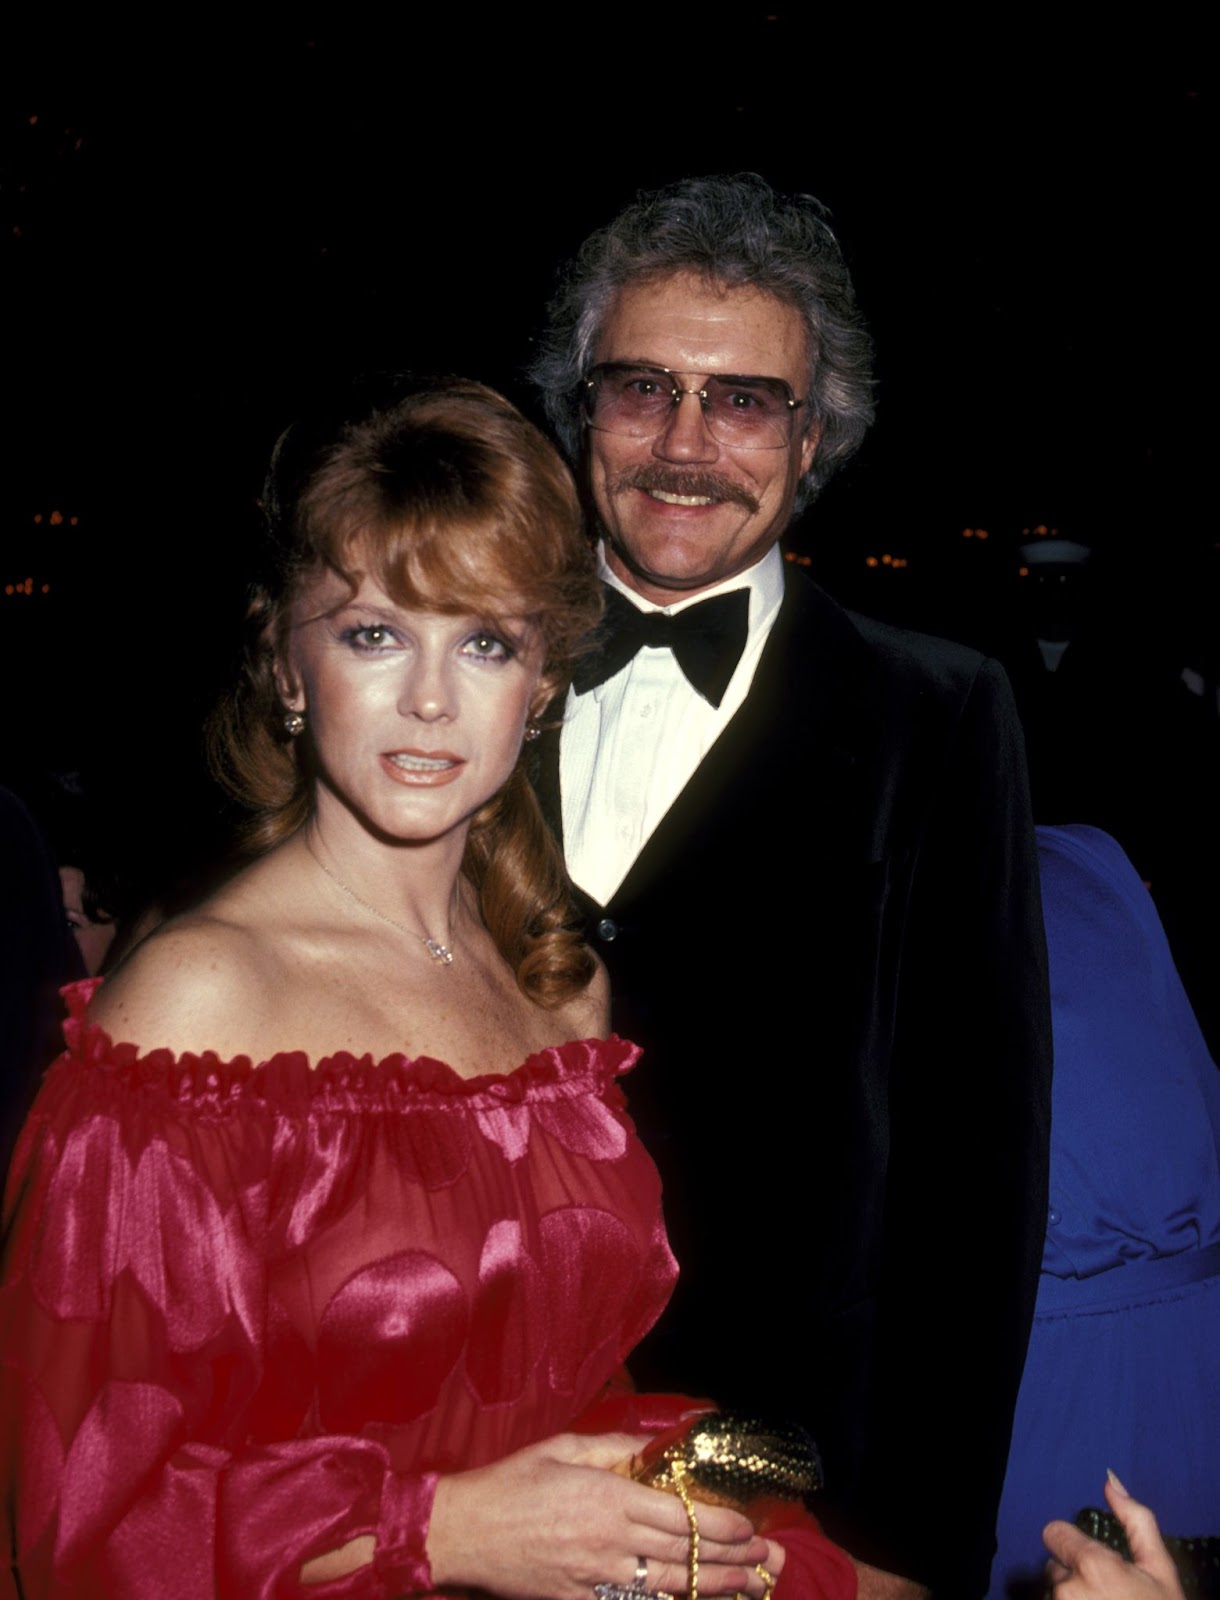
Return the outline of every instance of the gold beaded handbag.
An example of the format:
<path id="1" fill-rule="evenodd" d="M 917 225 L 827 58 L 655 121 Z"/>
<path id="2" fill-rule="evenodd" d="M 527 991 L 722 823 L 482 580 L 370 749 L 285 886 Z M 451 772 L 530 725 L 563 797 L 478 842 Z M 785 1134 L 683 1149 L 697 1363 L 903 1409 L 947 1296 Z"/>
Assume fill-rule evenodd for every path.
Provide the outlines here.
<path id="1" fill-rule="evenodd" d="M 821 1459 L 813 1439 L 796 1424 L 767 1422 L 745 1413 L 711 1412 L 655 1438 L 631 1464 L 631 1474 L 637 1481 L 674 1494 L 682 1501 L 689 1523 L 688 1598 L 698 1600 L 699 1532 L 694 1500 L 730 1507 L 743 1513 L 758 1527 L 765 1518 L 769 1506 L 800 1501 L 823 1486 Z M 761 1564 L 757 1569 L 770 1596 L 775 1580 Z"/>

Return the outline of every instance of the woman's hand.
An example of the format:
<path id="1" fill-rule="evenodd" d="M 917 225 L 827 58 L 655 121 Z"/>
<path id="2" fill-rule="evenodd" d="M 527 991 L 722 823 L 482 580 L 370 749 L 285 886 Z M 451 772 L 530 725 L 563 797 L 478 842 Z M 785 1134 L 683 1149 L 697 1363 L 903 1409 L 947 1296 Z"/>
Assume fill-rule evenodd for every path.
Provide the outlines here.
<path id="1" fill-rule="evenodd" d="M 1131 1564 L 1069 1523 L 1054 1521 L 1044 1529 L 1043 1540 L 1052 1556 L 1047 1569 L 1058 1600 L 1183 1600 L 1183 1592 L 1176 1568 L 1163 1543 L 1153 1512 L 1133 1499 L 1112 1472 L 1105 1487 L 1106 1500 L 1123 1525 L 1133 1557 Z"/>
<path id="2" fill-rule="evenodd" d="M 427 1548 L 436 1586 L 476 1586 L 508 1600 L 589 1600 L 595 1583 L 631 1583 L 640 1559 L 647 1559 L 647 1589 L 686 1594 L 689 1523 L 681 1502 L 675 1496 L 641 1485 L 614 1471 L 647 1443 L 647 1438 L 623 1434 L 584 1436 L 565 1434 L 526 1448 L 490 1466 L 442 1478 L 437 1487 Z M 754 1567 L 761 1562 L 775 1576 L 783 1567 L 782 1547 L 755 1535 L 749 1521 L 736 1511 L 695 1503 L 700 1536 L 699 1593 L 764 1595 L 766 1587 Z"/>

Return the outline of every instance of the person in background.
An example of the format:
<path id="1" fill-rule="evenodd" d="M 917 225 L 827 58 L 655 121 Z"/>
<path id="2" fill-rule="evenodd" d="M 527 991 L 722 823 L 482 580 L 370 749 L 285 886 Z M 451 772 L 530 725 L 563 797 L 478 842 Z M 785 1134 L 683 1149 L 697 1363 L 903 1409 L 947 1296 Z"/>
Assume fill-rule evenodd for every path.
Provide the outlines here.
<path id="1" fill-rule="evenodd" d="M 83 870 L 76 866 L 60 866 L 59 873 L 64 912 L 69 927 L 78 946 L 87 975 L 96 976 L 102 971 L 116 934 L 115 919 L 91 892 Z"/>
<path id="2" fill-rule="evenodd" d="M 81 955 L 65 923 L 55 861 L 48 842 L 23 799 L 9 788 L 0 787 L 0 1130 L 0 1176 L 7 1170 L 9 1157 L 42 1075 L 59 1048 L 62 1008 L 57 994 L 62 986 L 81 977 L 83 970 Z"/>
<path id="3" fill-rule="evenodd" d="M 99 975 L 116 949 L 116 936 L 136 912 L 138 897 L 122 859 L 123 849 L 116 843 L 114 822 L 83 773 L 76 768 L 42 769 L 25 770 L 15 782 L 49 841 L 57 862 L 64 918 L 79 949 L 87 976 Z"/>
<path id="4" fill-rule="evenodd" d="M 1168 1533 L 1188 1537 L 1220 1532 L 1220 1149 L 1220 1079 L 1178 975 L 1152 896 L 1115 840 L 1096 828 L 1073 825 L 1037 828 L 1050 971 L 1055 1057 L 1049 1208 L 1038 1296 L 999 1511 L 990 1600 L 1040 1592 L 1041 1530 L 1049 1518 L 1087 1506 L 1108 1466 L 1145 1489 Z"/>

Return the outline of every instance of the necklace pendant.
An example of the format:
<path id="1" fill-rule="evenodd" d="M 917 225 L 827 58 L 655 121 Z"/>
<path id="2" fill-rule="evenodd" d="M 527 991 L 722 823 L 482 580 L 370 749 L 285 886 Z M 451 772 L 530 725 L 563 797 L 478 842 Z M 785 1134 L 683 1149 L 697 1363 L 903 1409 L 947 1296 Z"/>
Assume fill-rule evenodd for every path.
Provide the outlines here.
<path id="1" fill-rule="evenodd" d="M 447 966 L 453 963 L 453 953 L 446 945 L 427 936 L 423 942 L 433 959 Z"/>

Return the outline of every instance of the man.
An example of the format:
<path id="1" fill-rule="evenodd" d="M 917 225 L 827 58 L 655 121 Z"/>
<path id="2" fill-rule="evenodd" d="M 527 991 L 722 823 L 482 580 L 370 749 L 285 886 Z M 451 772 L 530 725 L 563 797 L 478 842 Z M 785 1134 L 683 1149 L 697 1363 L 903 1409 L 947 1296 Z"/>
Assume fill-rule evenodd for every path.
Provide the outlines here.
<path id="1" fill-rule="evenodd" d="M 1002 672 L 973 652 L 848 615 L 781 559 L 777 543 L 792 517 L 858 444 L 871 418 L 870 349 L 841 254 L 815 200 L 778 197 L 756 176 L 691 180 L 642 198 L 587 242 L 561 290 L 536 370 L 554 426 L 587 471 L 609 596 L 605 648 L 579 675 L 540 780 L 615 992 L 616 1024 L 647 1051 L 631 1086 L 631 1109 L 661 1168 L 681 1282 L 672 1308 L 634 1366 L 638 1379 L 805 1422 L 822 1446 L 828 1488 L 819 1513 L 861 1564 L 861 1594 L 982 1595 L 1045 1224 L 1050 1055 L 1043 938 L 1020 733 Z"/>

